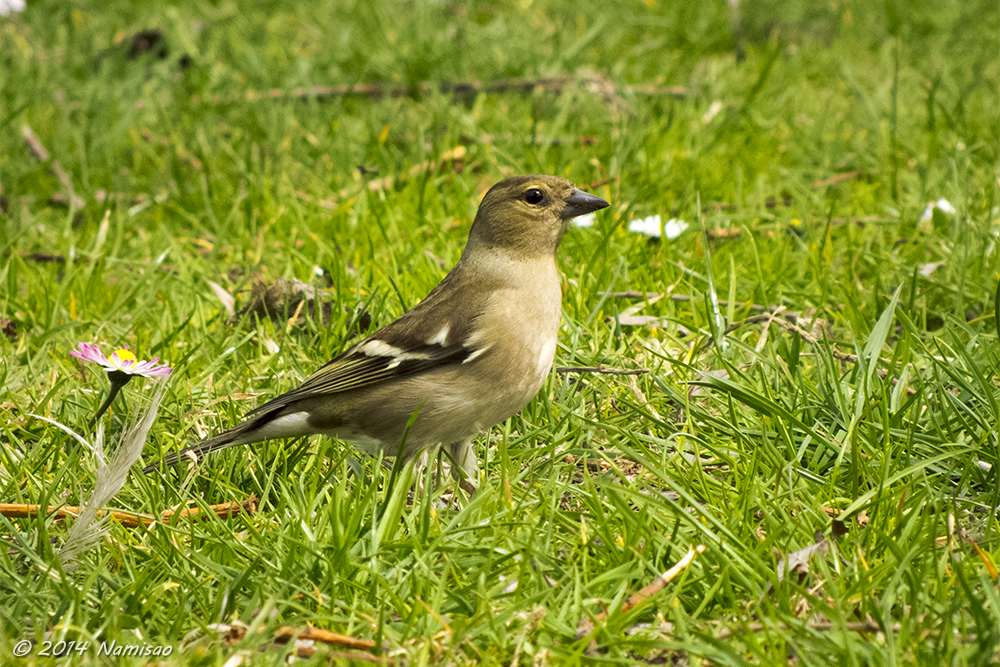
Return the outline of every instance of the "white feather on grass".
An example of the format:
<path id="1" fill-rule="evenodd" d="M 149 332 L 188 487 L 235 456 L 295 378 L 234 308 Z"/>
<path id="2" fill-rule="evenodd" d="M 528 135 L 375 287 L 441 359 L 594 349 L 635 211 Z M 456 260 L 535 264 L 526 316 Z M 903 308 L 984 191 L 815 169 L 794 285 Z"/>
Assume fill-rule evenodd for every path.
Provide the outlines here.
<path id="1" fill-rule="evenodd" d="M 63 571 L 69 572 L 76 568 L 78 556 L 93 547 L 108 530 L 106 525 L 107 517 L 98 520 L 98 513 L 124 486 L 130 469 L 140 457 L 166 388 L 166 379 L 159 379 L 156 384 L 149 406 L 121 436 L 118 446 L 110 462 L 106 462 L 103 451 L 103 425 L 99 425 L 93 446 L 69 428 L 50 419 L 37 417 L 57 426 L 77 439 L 93 452 L 97 463 L 97 470 L 93 492 L 71 527 L 67 536 L 57 553 Z"/>

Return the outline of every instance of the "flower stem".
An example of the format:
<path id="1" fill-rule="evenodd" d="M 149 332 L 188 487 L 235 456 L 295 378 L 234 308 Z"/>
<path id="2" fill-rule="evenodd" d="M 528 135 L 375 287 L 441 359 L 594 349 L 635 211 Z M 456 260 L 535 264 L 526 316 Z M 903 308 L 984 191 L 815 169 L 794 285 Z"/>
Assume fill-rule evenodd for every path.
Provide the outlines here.
<path id="1" fill-rule="evenodd" d="M 122 388 L 132 379 L 132 375 L 121 371 L 116 370 L 108 373 L 108 377 L 111 384 L 108 397 L 107 398 L 87 425 L 92 428 L 97 421 L 108 409 Z"/>

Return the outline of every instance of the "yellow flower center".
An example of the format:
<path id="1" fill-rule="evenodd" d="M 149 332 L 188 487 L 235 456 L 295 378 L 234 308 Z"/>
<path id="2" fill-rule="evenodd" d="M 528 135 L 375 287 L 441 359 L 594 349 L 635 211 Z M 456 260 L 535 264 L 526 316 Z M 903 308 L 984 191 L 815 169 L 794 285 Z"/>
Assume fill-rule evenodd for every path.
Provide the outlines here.
<path id="1" fill-rule="evenodd" d="M 116 353 L 120 361 L 126 362 L 127 361 L 136 361 L 136 358 L 132 352 L 126 349 L 118 350 L 117 349 Z"/>

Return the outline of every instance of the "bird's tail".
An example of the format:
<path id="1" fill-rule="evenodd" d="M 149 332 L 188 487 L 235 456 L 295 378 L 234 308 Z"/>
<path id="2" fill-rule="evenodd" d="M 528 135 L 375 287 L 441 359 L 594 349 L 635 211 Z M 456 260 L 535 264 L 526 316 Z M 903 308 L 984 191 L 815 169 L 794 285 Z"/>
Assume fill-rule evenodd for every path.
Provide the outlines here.
<path id="1" fill-rule="evenodd" d="M 165 467 L 175 465 L 180 461 L 190 458 L 189 453 L 194 455 L 198 458 L 206 454 L 242 444 L 246 444 L 248 441 L 245 436 L 245 423 L 237 427 L 174 453 L 167 455 L 160 461 L 147 466 L 143 469 L 143 473 L 147 474 Z"/>

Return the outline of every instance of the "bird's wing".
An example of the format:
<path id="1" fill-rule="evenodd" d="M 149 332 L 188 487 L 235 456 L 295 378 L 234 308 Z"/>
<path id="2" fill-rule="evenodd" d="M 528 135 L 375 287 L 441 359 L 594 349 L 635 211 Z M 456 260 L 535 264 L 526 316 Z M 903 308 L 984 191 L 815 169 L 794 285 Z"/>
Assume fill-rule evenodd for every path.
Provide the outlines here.
<path id="1" fill-rule="evenodd" d="M 370 339 L 327 363 L 306 379 L 302 385 L 251 411 L 248 416 L 305 398 L 351 391 L 393 379 L 399 379 L 427 371 L 443 365 L 461 363 L 470 357 L 476 350 L 461 346 L 426 345 L 402 351 L 377 339 Z"/>
<path id="2" fill-rule="evenodd" d="M 413 327 L 411 319 L 405 316 L 333 359 L 313 373 L 299 387 L 279 396 L 249 412 L 247 416 L 275 409 L 302 399 L 351 391 L 384 382 L 416 375 L 444 366 L 470 361 L 486 350 L 486 346 L 469 340 L 466 335 L 468 327 L 442 327 L 435 335 L 429 335 L 421 326 Z"/>

